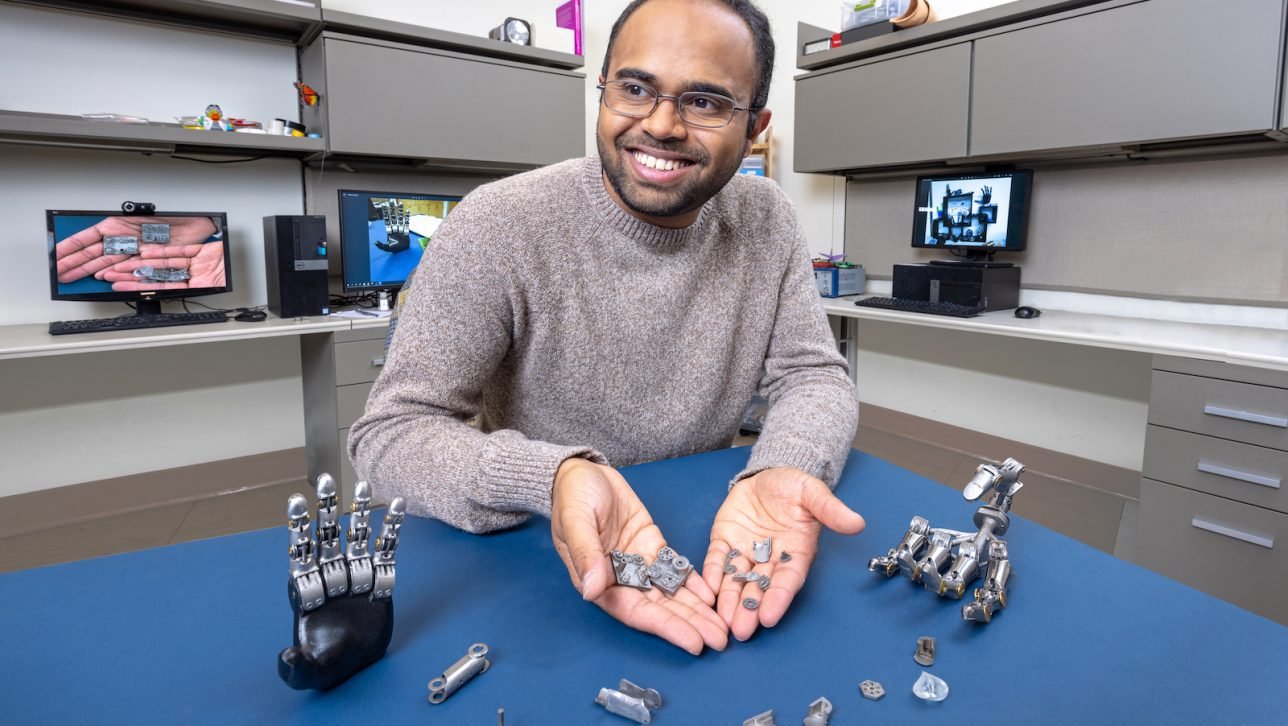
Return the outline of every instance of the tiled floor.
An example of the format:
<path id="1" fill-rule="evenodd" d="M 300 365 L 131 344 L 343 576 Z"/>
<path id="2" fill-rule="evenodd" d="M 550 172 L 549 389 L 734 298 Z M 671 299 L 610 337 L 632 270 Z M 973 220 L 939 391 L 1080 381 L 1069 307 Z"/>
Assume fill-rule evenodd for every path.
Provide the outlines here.
<path id="1" fill-rule="evenodd" d="M 305 491 L 308 483 L 302 480 L 185 503 L 170 505 L 0 539 L 0 573 L 282 525 L 285 502 L 291 493 Z M 973 457 L 879 430 L 862 427 L 855 441 L 856 448 L 958 489 L 968 480 L 978 460 Z M 1085 502 L 1079 501 L 1080 485 L 1064 482 L 1065 486 L 1054 486 L 1029 473 L 1025 478 L 1027 484 L 1046 488 L 1059 495 L 1054 500 L 1028 506 L 1032 509 L 1024 512 L 1024 500 L 1017 499 L 1016 511 L 1110 552 L 1114 550 L 1114 537 L 1122 512 L 1104 512 L 1083 521 L 1068 521 L 1068 511 L 1086 512 Z M 752 443 L 752 437 L 741 437 L 736 444 Z"/>

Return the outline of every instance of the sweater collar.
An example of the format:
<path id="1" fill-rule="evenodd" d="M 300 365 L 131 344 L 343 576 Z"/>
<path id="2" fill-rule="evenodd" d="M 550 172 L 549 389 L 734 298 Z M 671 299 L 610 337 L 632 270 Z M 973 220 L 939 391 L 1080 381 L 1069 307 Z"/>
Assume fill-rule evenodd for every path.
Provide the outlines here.
<path id="1" fill-rule="evenodd" d="M 715 217 L 710 199 L 700 210 L 698 218 L 689 226 L 679 229 L 658 226 L 639 219 L 618 205 L 606 190 L 601 160 L 596 156 L 590 156 L 583 159 L 582 182 L 593 206 L 604 221 L 604 225 L 616 230 L 628 238 L 650 247 L 662 249 L 683 247 L 687 241 L 700 235 Z"/>

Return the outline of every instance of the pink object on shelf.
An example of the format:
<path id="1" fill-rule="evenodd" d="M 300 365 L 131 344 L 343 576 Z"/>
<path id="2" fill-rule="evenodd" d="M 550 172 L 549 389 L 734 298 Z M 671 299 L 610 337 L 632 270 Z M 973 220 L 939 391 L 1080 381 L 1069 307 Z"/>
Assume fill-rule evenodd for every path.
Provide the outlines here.
<path id="1" fill-rule="evenodd" d="M 574 54 L 583 56 L 583 12 L 581 0 L 569 0 L 556 9 L 556 23 L 558 27 L 572 30 L 574 35 Z"/>

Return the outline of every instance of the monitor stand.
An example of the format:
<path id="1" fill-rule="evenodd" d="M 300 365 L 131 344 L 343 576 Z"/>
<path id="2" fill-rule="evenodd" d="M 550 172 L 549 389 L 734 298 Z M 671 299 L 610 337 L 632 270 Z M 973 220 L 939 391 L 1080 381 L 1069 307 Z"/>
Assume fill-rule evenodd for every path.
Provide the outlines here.
<path id="1" fill-rule="evenodd" d="M 141 299 L 135 302 L 136 306 L 135 314 L 140 316 L 145 315 L 159 315 L 162 313 L 161 306 L 161 300 L 153 298 L 151 299 Z"/>
<path id="2" fill-rule="evenodd" d="M 928 264 L 935 265 L 980 268 L 1003 268 L 1014 267 L 1014 263 L 1006 262 L 995 262 L 992 258 L 997 250 L 969 250 L 965 259 L 955 259 L 951 260 L 939 259 L 930 260 Z"/>

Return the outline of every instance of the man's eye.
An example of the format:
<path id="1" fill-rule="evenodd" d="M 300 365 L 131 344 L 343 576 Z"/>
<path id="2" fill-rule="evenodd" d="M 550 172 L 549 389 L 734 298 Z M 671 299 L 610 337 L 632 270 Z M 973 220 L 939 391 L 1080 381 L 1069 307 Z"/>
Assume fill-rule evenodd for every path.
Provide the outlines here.
<path id="1" fill-rule="evenodd" d="M 626 84 L 624 87 L 627 94 L 634 96 L 645 96 L 648 92 L 646 88 L 637 84 Z"/>

